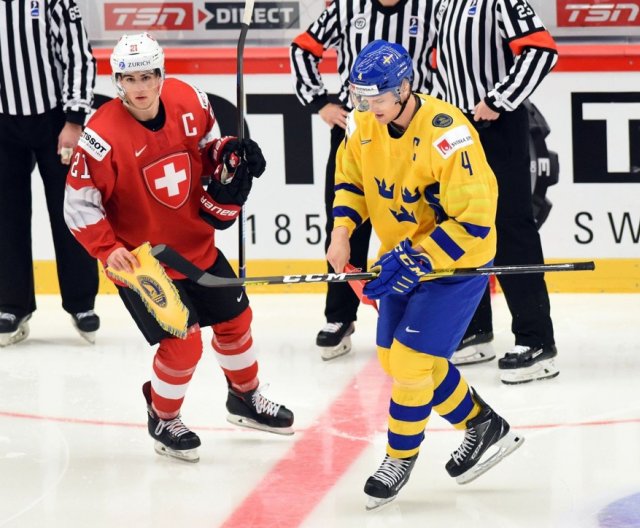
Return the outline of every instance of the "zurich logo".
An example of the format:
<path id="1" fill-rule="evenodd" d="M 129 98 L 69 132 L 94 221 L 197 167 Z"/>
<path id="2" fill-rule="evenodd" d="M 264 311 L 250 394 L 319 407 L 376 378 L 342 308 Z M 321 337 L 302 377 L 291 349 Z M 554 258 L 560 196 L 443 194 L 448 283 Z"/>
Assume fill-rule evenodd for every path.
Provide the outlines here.
<path id="1" fill-rule="evenodd" d="M 120 61 L 118 65 L 119 69 L 124 70 L 126 67 L 126 63 L 124 61 Z"/>

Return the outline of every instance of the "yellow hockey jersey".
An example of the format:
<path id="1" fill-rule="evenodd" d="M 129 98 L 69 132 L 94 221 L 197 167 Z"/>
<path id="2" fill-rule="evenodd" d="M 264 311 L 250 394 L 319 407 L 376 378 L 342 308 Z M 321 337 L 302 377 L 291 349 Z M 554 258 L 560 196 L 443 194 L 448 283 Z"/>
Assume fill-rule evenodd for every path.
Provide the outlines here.
<path id="1" fill-rule="evenodd" d="M 381 243 L 380 255 L 388 251 L 406 238 L 410 238 L 414 246 L 423 246 L 435 269 L 482 266 L 494 258 L 496 246 L 495 218 L 498 192 L 495 176 L 487 161 L 475 128 L 457 108 L 431 96 L 419 94 L 421 105 L 401 138 L 394 138 L 389 134 L 387 126 L 379 124 L 372 113 L 354 111 L 349 115 L 346 137 L 337 153 L 333 213 L 335 227 L 344 226 L 350 233 L 368 217 Z"/>

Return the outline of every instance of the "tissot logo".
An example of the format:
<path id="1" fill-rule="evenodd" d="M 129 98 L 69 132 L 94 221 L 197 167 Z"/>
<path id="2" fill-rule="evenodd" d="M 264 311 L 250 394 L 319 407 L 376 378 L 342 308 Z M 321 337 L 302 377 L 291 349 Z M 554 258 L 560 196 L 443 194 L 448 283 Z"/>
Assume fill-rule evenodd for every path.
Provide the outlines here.
<path id="1" fill-rule="evenodd" d="M 607 26 L 640 26 L 640 0 L 609 1 L 605 2 L 598 0 L 557 0 L 557 12 L 558 26 L 562 27 Z"/>
<path id="2" fill-rule="evenodd" d="M 133 3 L 104 3 L 105 30 L 141 30 L 145 29 L 160 30 L 194 30 L 193 3 L 180 2 L 144 3 L 139 2 Z"/>
<path id="3" fill-rule="evenodd" d="M 640 106 L 640 93 L 636 92 L 600 93 L 572 93 L 573 165 L 575 183 L 640 183 Z"/>
<path id="4" fill-rule="evenodd" d="M 300 28 L 299 2 L 279 2 L 256 2 L 254 9 L 251 24 L 251 29 L 265 29 Z M 240 28 L 244 7 L 244 2 L 205 2 L 205 8 L 212 15 L 205 25 L 206 29 L 233 29 Z"/>

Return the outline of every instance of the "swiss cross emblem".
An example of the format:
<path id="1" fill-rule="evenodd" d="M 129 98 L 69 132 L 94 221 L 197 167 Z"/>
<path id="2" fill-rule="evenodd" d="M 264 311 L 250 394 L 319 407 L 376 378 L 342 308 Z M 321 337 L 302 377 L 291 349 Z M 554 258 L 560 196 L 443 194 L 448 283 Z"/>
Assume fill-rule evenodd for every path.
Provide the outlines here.
<path id="1" fill-rule="evenodd" d="M 189 155 L 185 152 L 170 155 L 163 158 L 144 168 L 143 171 L 145 182 L 150 193 L 161 203 L 173 209 L 177 209 L 185 203 L 189 195 L 191 184 L 191 164 Z"/>

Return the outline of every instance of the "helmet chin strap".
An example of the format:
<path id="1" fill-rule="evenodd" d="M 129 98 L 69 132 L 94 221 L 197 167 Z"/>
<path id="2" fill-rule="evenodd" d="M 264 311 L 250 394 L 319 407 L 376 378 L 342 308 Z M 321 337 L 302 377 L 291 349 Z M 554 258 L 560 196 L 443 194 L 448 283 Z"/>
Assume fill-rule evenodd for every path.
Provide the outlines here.
<path id="1" fill-rule="evenodd" d="M 403 102 L 398 101 L 395 103 L 400 105 L 400 109 L 398 113 L 392 120 L 392 122 L 396 121 L 402 114 L 404 111 L 409 100 L 412 96 L 411 92 L 408 96 Z"/>

